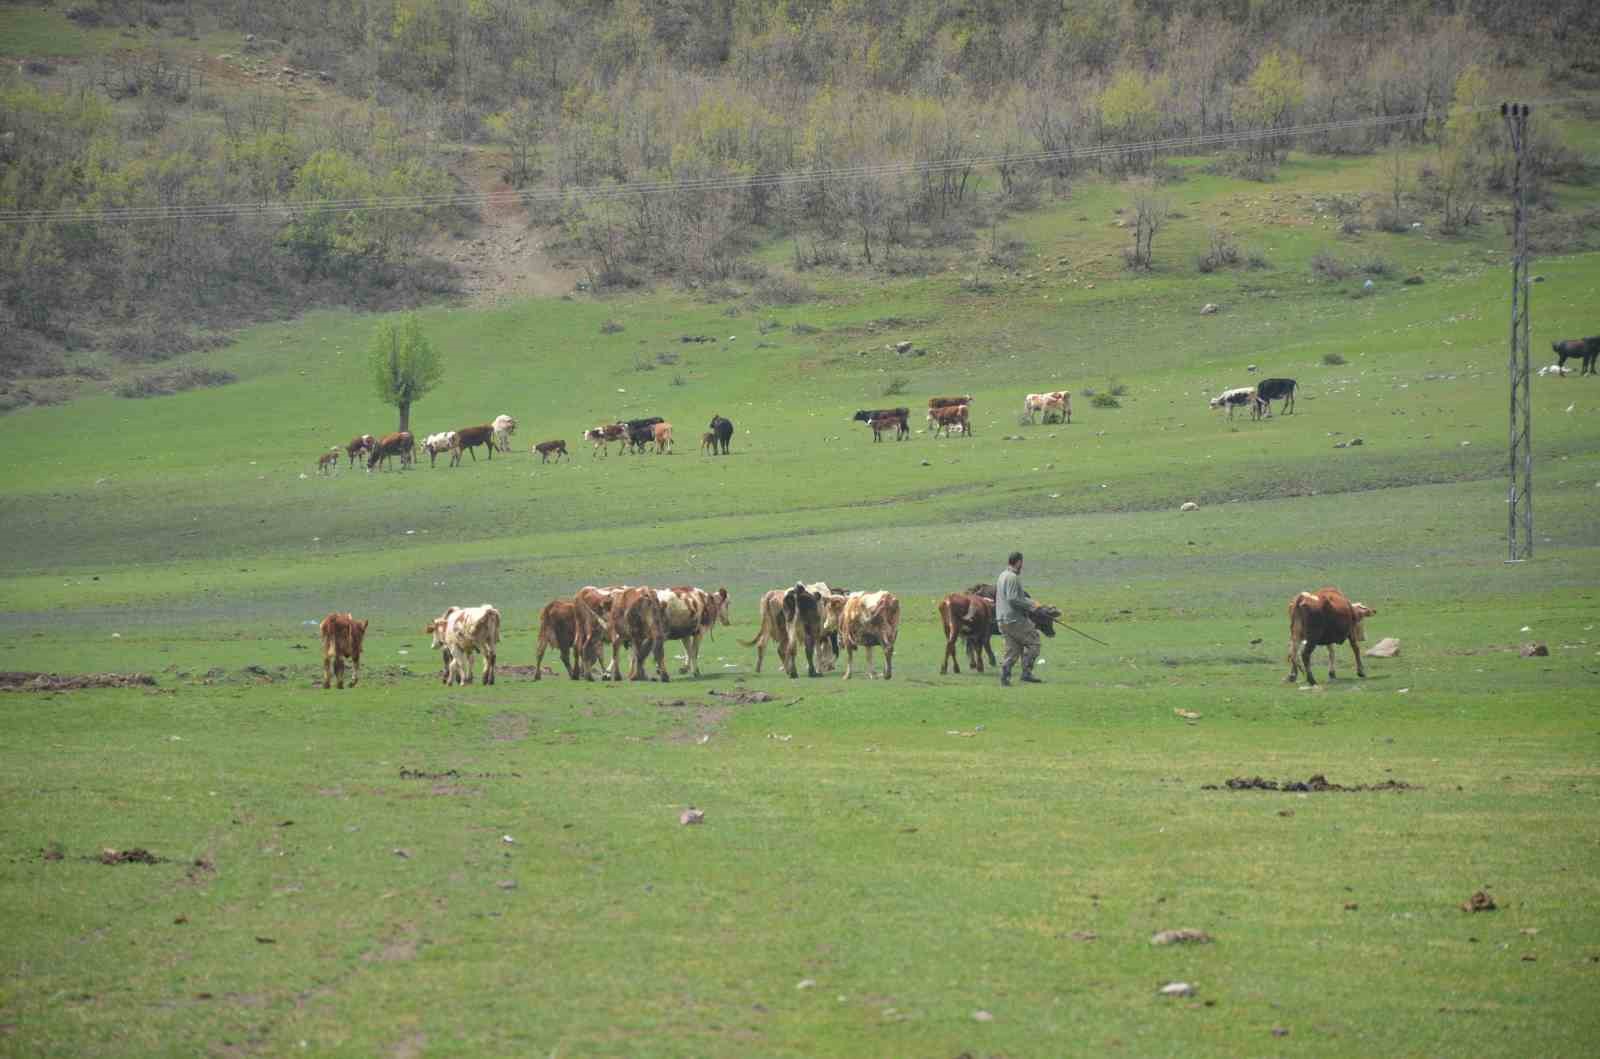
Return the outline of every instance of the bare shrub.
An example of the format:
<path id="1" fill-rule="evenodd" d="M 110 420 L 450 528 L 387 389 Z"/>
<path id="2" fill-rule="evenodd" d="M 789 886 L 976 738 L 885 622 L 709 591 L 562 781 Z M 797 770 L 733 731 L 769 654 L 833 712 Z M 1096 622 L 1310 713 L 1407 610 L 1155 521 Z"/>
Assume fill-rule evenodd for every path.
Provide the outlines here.
<path id="1" fill-rule="evenodd" d="M 1120 407 L 1121 403 L 1117 396 L 1110 393 L 1102 392 L 1094 394 L 1090 399 L 1090 403 L 1095 407 L 1108 408 Z"/>
<path id="2" fill-rule="evenodd" d="M 1336 352 L 1332 352 L 1324 355 L 1322 359 L 1322 363 L 1327 366 L 1337 366 L 1344 365 L 1348 362 L 1343 355 Z"/>
<path id="3" fill-rule="evenodd" d="M 806 303 L 816 300 L 817 294 L 813 289 L 798 281 L 781 276 L 767 276 L 757 282 L 751 294 L 751 300 L 761 305 L 793 305 Z"/>
<path id="4" fill-rule="evenodd" d="M 1211 273 L 1221 268 L 1238 266 L 1242 260 L 1242 254 L 1226 233 L 1213 228 L 1210 233 L 1210 243 L 1206 252 L 1198 256 L 1197 269 L 1203 273 Z"/>
<path id="5" fill-rule="evenodd" d="M 1373 256 L 1358 263 L 1357 267 L 1361 273 L 1373 276 L 1387 277 L 1395 273 L 1394 266 L 1387 260 L 1378 256 Z"/>
<path id="6" fill-rule="evenodd" d="M 804 321 L 794 323 L 790 329 L 792 333 L 799 335 L 807 335 L 819 333 L 821 329 Z"/>
<path id="7" fill-rule="evenodd" d="M 910 381 L 904 377 L 894 377 L 887 382 L 882 391 L 882 396 L 887 397 L 896 396 L 904 393 L 909 389 Z"/>
<path id="8" fill-rule="evenodd" d="M 612 334 L 621 332 L 625 329 L 621 323 L 611 319 L 606 319 L 600 326 L 600 332 L 603 334 Z"/>
<path id="9" fill-rule="evenodd" d="M 1311 259 L 1310 268 L 1313 275 L 1324 280 L 1337 281 L 1348 278 L 1351 274 L 1351 270 L 1347 264 L 1326 251 L 1320 251 Z"/>

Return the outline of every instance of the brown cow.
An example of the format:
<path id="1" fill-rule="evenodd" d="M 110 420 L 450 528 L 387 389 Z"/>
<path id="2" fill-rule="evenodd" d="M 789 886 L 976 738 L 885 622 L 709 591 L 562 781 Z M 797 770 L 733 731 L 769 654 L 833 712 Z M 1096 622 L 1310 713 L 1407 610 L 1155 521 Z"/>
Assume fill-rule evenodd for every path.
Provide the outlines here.
<path id="1" fill-rule="evenodd" d="M 328 689 L 332 680 L 336 675 L 339 690 L 344 688 L 345 657 L 351 659 L 354 670 L 350 684 L 353 688 L 359 681 L 360 659 L 365 633 L 369 624 L 368 620 L 357 620 L 348 612 L 341 614 L 334 611 L 321 621 L 319 628 L 324 658 L 324 689 Z"/>
<path id="2" fill-rule="evenodd" d="M 460 428 L 455 431 L 456 439 L 451 451 L 451 466 L 458 466 L 463 451 L 472 454 L 472 458 L 476 461 L 475 448 L 479 446 L 485 447 L 491 462 L 495 448 L 494 441 L 495 429 L 489 423 L 475 426 Z"/>
<path id="3" fill-rule="evenodd" d="M 557 647 L 563 664 L 572 680 L 584 679 L 593 680 L 593 668 L 601 662 L 600 654 L 604 639 L 604 633 L 593 611 L 574 600 L 557 600 L 551 602 L 541 611 L 533 680 L 542 679 L 542 658 L 549 647 Z"/>
<path id="4" fill-rule="evenodd" d="M 321 455 L 318 462 L 318 474 L 330 474 L 336 469 L 338 457 L 344 450 L 336 446 Z"/>
<path id="5" fill-rule="evenodd" d="M 398 456 L 403 469 L 411 464 L 414 453 L 414 439 L 411 433 L 403 431 L 382 436 L 372 448 L 368 457 L 367 469 L 369 473 L 375 466 L 381 468 L 391 456 Z"/>
<path id="6" fill-rule="evenodd" d="M 371 434 L 364 434 L 355 437 L 344 447 L 349 457 L 350 466 L 352 467 L 357 458 L 363 454 L 370 452 L 376 443 L 376 439 Z"/>
<path id="7" fill-rule="evenodd" d="M 548 462 L 552 455 L 558 460 L 563 456 L 570 457 L 564 440 L 550 440 L 534 445 L 532 451 L 540 455 L 541 463 Z"/>
<path id="8" fill-rule="evenodd" d="M 973 398 L 969 395 L 948 397 L 935 397 L 928 400 L 929 409 L 963 406 L 972 404 Z"/>
<path id="9" fill-rule="evenodd" d="M 928 421 L 932 428 L 931 434 L 936 437 L 942 429 L 948 437 L 951 426 L 959 424 L 966 436 L 971 436 L 968 406 L 964 404 L 930 408 L 927 414 Z"/>
<path id="10" fill-rule="evenodd" d="M 714 455 L 717 454 L 717 449 L 718 439 L 716 434 L 710 431 L 703 433 L 702 438 L 701 449 L 702 455 L 709 453 Z"/>
<path id="11" fill-rule="evenodd" d="M 883 433 L 891 430 L 895 431 L 897 440 L 909 433 L 906 417 L 898 414 L 876 416 L 867 421 L 872 432 L 874 442 L 881 442 Z"/>
<path id="12" fill-rule="evenodd" d="M 844 679 L 850 679 L 853 668 L 853 653 L 858 646 L 866 648 L 868 677 L 874 676 L 871 651 L 873 646 L 881 646 L 885 662 L 884 680 L 892 679 L 892 659 L 898 632 L 900 604 L 896 596 L 884 591 L 852 593 L 846 601 L 839 622 L 840 639 L 847 661 Z"/>
<path id="13" fill-rule="evenodd" d="M 1360 603 L 1353 603 L 1336 587 L 1324 587 L 1314 593 L 1300 592 L 1289 601 L 1290 635 L 1288 658 L 1292 670 L 1284 682 L 1294 682 L 1302 669 L 1309 685 L 1316 685 L 1309 663 L 1316 646 L 1327 646 L 1330 679 L 1335 679 L 1333 646 L 1348 640 L 1355 659 L 1358 676 L 1366 677 L 1360 651 L 1360 643 L 1363 633 L 1362 620 L 1376 614 L 1375 610 Z"/>
<path id="14" fill-rule="evenodd" d="M 611 670 L 612 680 L 621 680 L 619 657 L 624 645 L 631 645 L 634 659 L 630 668 L 629 680 L 645 681 L 645 658 L 653 655 L 660 682 L 668 682 L 670 678 L 664 663 L 664 646 L 667 629 L 665 610 L 654 590 L 642 587 L 624 589 L 613 602 L 610 629 L 613 653 Z"/>
<path id="15" fill-rule="evenodd" d="M 759 629 L 756 636 L 750 641 L 738 641 L 744 646 L 757 648 L 757 659 L 755 672 L 759 674 L 764 660 L 764 655 L 768 641 L 775 643 L 779 656 L 780 666 L 786 673 L 789 667 L 787 653 L 789 638 L 788 624 L 783 611 L 784 589 L 776 589 L 765 592 L 758 606 Z"/>
<path id="16" fill-rule="evenodd" d="M 977 673 L 984 672 L 983 652 L 988 649 L 993 623 L 993 603 L 981 596 L 969 593 L 952 593 L 939 601 L 938 608 L 946 638 L 946 647 L 940 673 L 945 676 L 948 665 L 954 665 L 956 674 L 961 673 L 956 653 L 957 639 L 964 639 L 970 668 Z"/>
<path id="17" fill-rule="evenodd" d="M 588 613 L 588 617 L 593 627 L 594 645 L 593 654 L 599 662 L 604 646 L 611 643 L 611 624 L 615 602 L 628 586 L 609 586 L 605 587 L 585 586 L 573 595 L 574 602 Z M 602 677 L 609 679 L 611 667 L 601 662 Z"/>
<path id="18" fill-rule="evenodd" d="M 657 454 L 666 453 L 673 445 L 672 425 L 667 422 L 661 422 L 652 425 L 652 434 Z"/>

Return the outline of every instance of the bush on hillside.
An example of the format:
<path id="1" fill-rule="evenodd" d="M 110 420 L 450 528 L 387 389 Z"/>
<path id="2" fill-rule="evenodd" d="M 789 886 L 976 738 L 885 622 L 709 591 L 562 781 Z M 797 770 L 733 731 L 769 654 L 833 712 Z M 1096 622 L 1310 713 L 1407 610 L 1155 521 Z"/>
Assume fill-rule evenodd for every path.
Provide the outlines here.
<path id="1" fill-rule="evenodd" d="M 1337 366 L 1344 365 L 1348 362 L 1343 355 L 1336 352 L 1332 352 L 1324 355 L 1322 359 L 1323 364 L 1329 366 Z"/>
<path id="2" fill-rule="evenodd" d="M 1311 260 L 1310 269 L 1313 275 L 1324 280 L 1336 281 L 1348 278 L 1351 273 L 1349 266 L 1339 259 L 1325 251 L 1317 253 Z"/>
<path id="3" fill-rule="evenodd" d="M 116 395 L 127 398 L 147 398 L 174 394 L 191 389 L 222 386 L 236 381 L 236 376 L 231 372 L 195 367 L 188 367 L 171 371 L 152 373 L 138 376 L 116 387 Z"/>
<path id="4" fill-rule="evenodd" d="M 1094 407 L 1107 408 L 1121 407 L 1121 403 L 1117 396 L 1110 393 L 1100 392 L 1102 393 L 1096 393 L 1090 398 L 1090 402 Z"/>
<path id="5" fill-rule="evenodd" d="M 894 377 L 887 382 L 882 391 L 882 396 L 887 397 L 897 396 L 904 393 L 908 390 L 910 382 L 907 378 L 901 377 Z"/>

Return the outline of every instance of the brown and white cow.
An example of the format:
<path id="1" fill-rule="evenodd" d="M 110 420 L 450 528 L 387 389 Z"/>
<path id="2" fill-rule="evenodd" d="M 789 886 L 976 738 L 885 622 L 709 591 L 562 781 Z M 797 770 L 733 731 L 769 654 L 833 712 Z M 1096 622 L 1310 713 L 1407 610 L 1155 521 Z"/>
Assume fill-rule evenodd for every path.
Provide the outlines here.
<path id="1" fill-rule="evenodd" d="M 848 680 L 852 676 L 854 651 L 859 647 L 866 649 L 868 677 L 874 676 L 871 651 L 874 646 L 882 647 L 885 665 L 884 680 L 892 679 L 892 662 L 900 616 L 900 603 L 894 595 L 885 591 L 852 593 L 846 600 L 840 620 L 840 641 L 846 656 L 846 667 L 843 677 Z"/>
<path id="2" fill-rule="evenodd" d="M 450 606 L 442 616 L 427 624 L 423 631 L 432 634 L 432 648 L 442 650 L 446 661 L 443 683 L 460 685 L 472 683 L 473 674 L 472 655 L 481 653 L 484 658 L 482 684 L 489 685 L 495 683 L 496 659 L 501 620 L 499 611 L 489 603 L 466 608 Z"/>
<path id="3" fill-rule="evenodd" d="M 541 612 L 533 680 L 542 679 L 542 658 L 548 648 L 555 647 L 559 652 L 562 663 L 573 680 L 584 679 L 593 680 L 593 670 L 601 661 L 601 649 L 605 641 L 605 633 L 594 612 L 573 599 L 551 601 Z"/>
<path id="4" fill-rule="evenodd" d="M 1316 646 L 1327 646 L 1329 679 L 1336 679 L 1333 646 L 1348 641 L 1355 659 L 1358 676 L 1366 677 L 1360 651 L 1364 619 L 1378 612 L 1358 602 L 1353 603 L 1338 589 L 1330 586 L 1311 592 L 1300 592 L 1289 601 L 1290 637 L 1288 657 L 1292 669 L 1284 682 L 1294 682 L 1303 669 L 1308 685 L 1316 685 L 1309 662 Z"/>
<path id="5" fill-rule="evenodd" d="M 809 675 L 816 676 L 833 668 L 833 641 L 837 635 L 837 619 L 845 598 L 822 581 L 808 585 L 798 582 L 793 588 L 771 590 L 764 594 L 759 605 L 760 626 L 756 637 L 749 641 L 739 641 L 744 646 L 757 647 L 756 673 L 761 672 L 766 646 L 769 642 L 776 646 L 781 667 L 790 677 L 797 677 L 797 663 L 800 650 L 806 651 Z"/>
<path id="6" fill-rule="evenodd" d="M 350 466 L 353 467 L 354 463 L 358 457 L 370 452 L 377 442 L 374 436 L 369 434 L 363 434 L 352 439 L 344 448 L 349 457 Z"/>
<path id="7" fill-rule="evenodd" d="M 476 462 L 475 447 L 484 446 L 491 462 L 496 448 L 494 441 L 494 427 L 488 423 L 474 426 L 459 428 L 454 432 L 456 436 L 455 443 L 451 449 L 451 466 L 459 466 L 461 457 L 464 451 L 471 454 Z"/>
<path id="8" fill-rule="evenodd" d="M 324 662 L 324 689 L 328 689 L 333 678 L 337 678 L 338 689 L 344 689 L 345 658 L 350 658 L 354 669 L 350 684 L 353 688 L 359 681 L 360 659 L 364 638 L 369 622 L 365 619 L 357 620 L 348 612 L 342 614 L 334 612 L 323 619 L 319 626 Z"/>
<path id="9" fill-rule="evenodd" d="M 455 431 L 444 431 L 426 436 L 422 445 L 423 451 L 430 455 L 430 467 L 436 466 L 437 455 L 451 451 L 455 448 L 457 435 Z"/>
<path id="10" fill-rule="evenodd" d="M 1032 424 L 1034 415 L 1042 413 L 1044 422 L 1048 423 L 1052 413 L 1061 416 L 1065 422 L 1070 423 L 1071 408 L 1070 403 L 1070 392 L 1062 390 L 1042 393 L 1030 393 L 1025 396 L 1024 413 Z"/>
<path id="11" fill-rule="evenodd" d="M 619 657 L 624 646 L 631 646 L 634 655 L 628 678 L 635 681 L 645 680 L 645 658 L 653 655 L 659 680 L 667 683 L 670 678 L 664 663 L 664 647 L 666 635 L 666 613 L 655 590 L 643 587 L 623 589 L 613 602 L 610 623 L 610 635 L 613 650 L 611 672 L 613 680 L 621 680 Z"/>
<path id="12" fill-rule="evenodd" d="M 687 662 L 679 672 L 701 676 L 697 658 L 702 640 L 711 630 L 720 612 L 724 624 L 729 624 L 725 606 L 727 595 L 725 587 L 715 594 L 691 586 L 679 586 L 668 589 L 657 590 L 657 596 L 662 604 L 665 618 L 665 639 L 678 641 L 684 645 Z"/>
<path id="13" fill-rule="evenodd" d="M 974 399 L 969 395 L 960 395 L 962 396 L 934 397 L 929 399 L 928 404 L 929 409 L 970 405 Z"/>
<path id="14" fill-rule="evenodd" d="M 667 452 L 673 445 L 672 425 L 668 422 L 660 422 L 652 425 L 652 435 L 657 455 Z"/>
<path id="15" fill-rule="evenodd" d="M 612 643 L 611 628 L 615 602 L 628 586 L 613 586 L 599 587 L 590 585 L 580 588 L 573 596 L 575 604 L 587 611 L 593 625 L 596 644 L 594 652 L 596 659 L 600 659 L 604 646 Z M 601 662 L 602 678 L 609 679 L 612 666 Z"/>
<path id="16" fill-rule="evenodd" d="M 936 437 L 941 430 L 947 433 L 953 425 L 959 424 L 967 436 L 971 436 L 968 405 L 963 404 L 944 407 L 930 408 L 927 414 L 928 422 L 932 429 L 931 434 Z"/>
<path id="17" fill-rule="evenodd" d="M 615 423 L 591 428 L 585 431 L 584 439 L 593 445 L 592 455 L 596 453 L 606 457 L 609 453 L 609 444 L 614 440 L 626 445 L 628 433 L 627 428 L 624 424 Z"/>
<path id="18" fill-rule="evenodd" d="M 368 457 L 367 468 L 369 472 L 375 467 L 381 468 L 390 457 L 398 457 L 403 469 L 411 464 L 414 456 L 414 439 L 411 433 L 403 431 L 385 435 L 379 439 L 372 448 Z"/>
<path id="19" fill-rule="evenodd" d="M 946 639 L 945 655 L 941 665 L 940 674 L 945 676 L 948 666 L 953 665 L 956 673 L 961 673 L 956 651 L 957 640 L 964 640 L 970 668 L 977 673 L 984 672 L 983 652 L 988 649 L 994 618 L 993 602 L 973 593 L 951 593 L 937 604 Z"/>
<path id="20" fill-rule="evenodd" d="M 563 456 L 570 458 L 564 439 L 544 441 L 534 445 L 531 451 L 541 456 L 541 463 L 548 462 L 552 456 L 558 461 Z"/>

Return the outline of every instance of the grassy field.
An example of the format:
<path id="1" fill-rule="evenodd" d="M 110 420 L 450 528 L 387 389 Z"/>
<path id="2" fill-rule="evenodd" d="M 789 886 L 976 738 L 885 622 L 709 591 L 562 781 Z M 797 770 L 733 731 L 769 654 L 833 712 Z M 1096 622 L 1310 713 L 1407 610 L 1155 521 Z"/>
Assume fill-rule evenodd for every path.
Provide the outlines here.
<path id="1" fill-rule="evenodd" d="M 237 384 L 143 402 L 98 395 L 0 418 L 0 501 L 12 546 L 0 559 L 0 670 L 151 673 L 156 687 L 6 694 L 0 773 L 0 1054 L 717 1055 L 1585 1054 L 1600 1031 L 1592 996 L 1600 979 L 1600 605 L 1600 381 L 1535 379 L 1536 560 L 1505 565 L 1505 245 L 1497 221 L 1465 237 L 1338 233 L 1320 198 L 1378 186 L 1373 160 L 1296 159 L 1267 187 L 1193 172 L 1172 190 L 1179 211 L 1147 277 L 1121 271 L 1123 189 L 1093 186 L 1009 228 L 1034 264 L 999 271 L 976 245 L 955 267 L 913 280 L 806 274 L 817 299 L 783 309 L 669 293 L 423 313 L 449 374 L 412 415 L 418 433 L 516 414 L 518 452 L 454 469 L 316 475 L 319 451 L 395 420 L 369 393 L 362 360 L 374 319 L 333 313 L 256 329 L 196 362 L 236 373 Z M 421 626 L 447 604 L 492 601 L 506 616 L 502 664 L 532 665 L 538 608 L 584 583 L 726 585 L 735 621 L 703 649 L 704 679 L 617 686 L 509 675 L 493 688 L 442 689 Z M 893 683 L 753 674 L 756 597 L 798 578 L 895 591 L 906 614 Z M 1014 546 L 1029 554 L 1025 584 L 1108 648 L 1064 632 L 1046 644 L 1043 687 L 1001 690 L 990 675 L 939 676 L 938 597 L 995 575 Z M 1367 636 L 1400 638 L 1402 654 L 1313 690 L 1283 683 L 1287 598 L 1329 582 L 1378 609 Z M 1600 254 L 1539 260 L 1533 344 L 1596 331 Z M 975 437 L 874 445 L 851 411 L 972 392 Z M 314 622 L 335 607 L 372 619 L 362 685 L 322 692 Z M 677 425 L 673 456 L 591 458 L 580 433 L 600 420 L 653 413 Z M 1257 423 L 1209 412 L 1209 395 L 1269 374 L 1300 380 L 1298 413 Z M 1231 777 L 1304 780 L 1316 773 L 1346 787 L 1402 781 L 1408 790 L 1300 793 L 1214 789 Z M 1192 261 L 1219 225 L 1269 265 L 1197 276 Z M 1071 425 L 1019 426 L 1022 394 L 1061 386 L 1075 392 Z M 1390 266 L 1337 284 L 1311 278 L 1316 252 Z M 737 423 L 733 456 L 700 457 L 696 440 L 713 413 Z M 527 445 L 559 436 L 573 462 L 540 466 Z M 1152 946 L 1153 932 L 1203 929 L 1210 944 Z M 147 849 L 160 863 L 100 864 L 105 849 Z M 1083 392 L 1119 384 L 1121 407 L 1095 408 Z M 1471 915 L 1457 906 L 1483 888 L 1500 907 Z M 1172 980 L 1195 986 L 1192 999 L 1156 996 Z"/>

